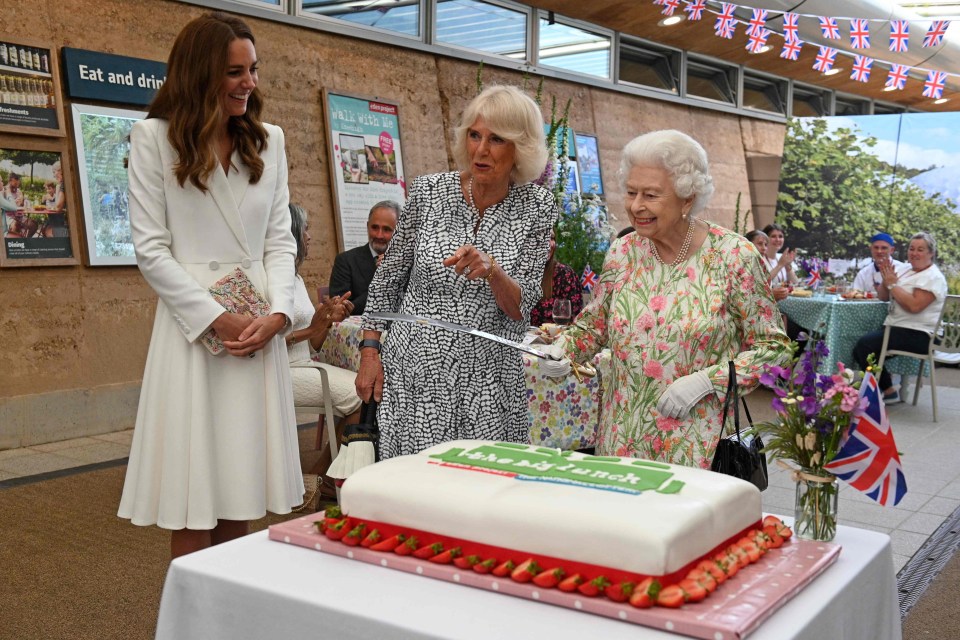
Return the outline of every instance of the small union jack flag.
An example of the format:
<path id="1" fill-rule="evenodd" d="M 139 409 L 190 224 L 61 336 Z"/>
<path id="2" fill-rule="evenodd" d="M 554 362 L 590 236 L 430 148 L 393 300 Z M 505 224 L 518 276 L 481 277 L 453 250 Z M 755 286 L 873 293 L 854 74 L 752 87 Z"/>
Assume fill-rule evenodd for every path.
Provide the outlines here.
<path id="1" fill-rule="evenodd" d="M 661 12 L 663 15 L 672 16 L 677 8 L 678 8 L 681 0 L 665 0 L 661 3 L 664 8 Z"/>
<path id="2" fill-rule="evenodd" d="M 826 46 L 821 46 L 813 67 L 814 69 L 824 73 L 832 68 L 836 58 L 837 50 Z"/>
<path id="3" fill-rule="evenodd" d="M 868 82 L 873 62 L 873 59 L 865 56 L 855 55 L 855 60 L 850 78 L 859 82 Z"/>
<path id="4" fill-rule="evenodd" d="M 893 64 L 887 78 L 885 85 L 887 87 L 892 87 L 896 90 L 900 90 L 904 89 L 910 67 L 905 65 Z"/>
<path id="5" fill-rule="evenodd" d="M 598 284 L 598 276 L 591 268 L 589 264 L 587 264 L 583 272 L 581 280 L 582 288 L 586 291 L 592 291 L 592 288 Z"/>
<path id="6" fill-rule="evenodd" d="M 751 34 L 748 37 L 748 42 L 745 48 L 752 53 L 761 53 L 771 32 L 770 30 L 763 28 L 757 33 Z"/>
<path id="7" fill-rule="evenodd" d="M 893 20 L 891 24 L 890 41 L 889 50 L 895 52 L 907 52 L 909 43 L 909 24 L 907 20 Z"/>
<path id="8" fill-rule="evenodd" d="M 887 417 L 876 380 L 871 373 L 867 373 L 861 383 L 859 397 L 866 400 L 866 407 L 854 417 L 847 435 L 838 453 L 824 468 L 883 506 L 897 505 L 907 493 L 907 487 L 892 430 Z"/>
<path id="9" fill-rule="evenodd" d="M 819 22 L 824 38 L 831 39 L 839 39 L 840 35 L 839 28 L 835 18 L 831 17 L 820 17 Z"/>
<path id="10" fill-rule="evenodd" d="M 734 37 L 737 23 L 735 21 L 731 21 L 723 24 L 715 31 L 715 35 L 719 37 L 727 39 L 731 39 Z"/>
<path id="11" fill-rule="evenodd" d="M 870 42 L 869 23 L 867 19 L 852 19 L 850 22 L 850 35 L 852 48 L 862 49 L 870 47 Z"/>
<path id="12" fill-rule="evenodd" d="M 759 9 L 755 8 L 753 11 L 753 16 L 748 24 L 747 31 L 748 35 L 759 35 L 764 29 L 768 11 L 765 9 Z"/>
<path id="13" fill-rule="evenodd" d="M 702 14 L 706 7 L 706 0 L 695 0 L 686 6 L 685 10 L 688 14 L 688 21 L 700 21 L 702 18 Z"/>
<path id="14" fill-rule="evenodd" d="M 814 289 L 818 287 L 822 281 L 821 273 L 817 270 L 811 270 L 809 276 L 805 279 L 805 284 L 812 289 Z"/>
<path id="15" fill-rule="evenodd" d="M 735 19 L 734 12 L 736 5 L 729 3 L 721 3 L 721 13 L 717 15 L 714 29 L 718 34 L 726 25 L 734 23 Z"/>
<path id="16" fill-rule="evenodd" d="M 926 97 L 937 99 L 941 98 L 945 85 L 946 77 L 947 73 L 940 71 L 930 71 L 924 85 L 922 95 Z"/>
<path id="17" fill-rule="evenodd" d="M 940 45 L 951 21 L 941 20 L 936 21 L 933 21 L 924 38 L 922 46 L 925 47 L 932 47 Z"/>
<path id="18" fill-rule="evenodd" d="M 792 13 L 785 13 L 783 17 L 783 34 L 785 41 L 789 43 L 799 41 L 798 28 L 798 14 Z"/>
<path id="19" fill-rule="evenodd" d="M 656 5 L 663 5 L 665 1 L 666 0 L 653 0 L 653 4 Z"/>
<path id="20" fill-rule="evenodd" d="M 797 60 L 803 44 L 799 39 L 791 41 L 786 41 L 781 52 L 780 57 L 786 59 L 794 61 Z"/>

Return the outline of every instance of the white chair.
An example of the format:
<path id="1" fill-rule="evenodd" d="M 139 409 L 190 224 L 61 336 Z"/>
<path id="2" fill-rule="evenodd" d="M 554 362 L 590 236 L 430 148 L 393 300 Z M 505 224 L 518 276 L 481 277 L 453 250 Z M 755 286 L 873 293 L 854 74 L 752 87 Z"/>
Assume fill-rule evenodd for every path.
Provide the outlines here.
<path id="1" fill-rule="evenodd" d="M 318 450 L 322 444 L 322 429 L 328 429 L 328 438 L 331 455 L 331 460 L 336 460 L 338 453 L 338 447 L 335 424 L 336 415 L 334 411 L 327 372 L 319 362 L 299 362 L 290 364 L 291 368 L 312 368 L 319 371 L 322 385 L 323 407 L 300 405 L 295 405 L 295 413 L 310 413 L 319 416 L 322 411 L 324 417 L 322 425 L 318 420 L 316 444 Z M 322 477 L 317 481 L 322 484 Z M 337 493 L 339 503 L 339 487 Z"/>
<path id="2" fill-rule="evenodd" d="M 921 354 L 897 350 L 888 350 L 887 345 L 891 327 L 886 325 L 881 351 L 878 362 L 878 367 L 882 369 L 887 358 L 892 356 L 913 358 L 918 360 L 918 369 L 912 404 L 916 405 L 922 383 L 925 363 L 929 368 L 934 423 L 938 421 L 935 375 L 935 366 L 936 362 L 952 363 L 954 359 L 939 354 L 960 354 L 960 295 L 948 295 L 945 300 L 934 335 L 940 338 L 940 345 L 931 338 L 927 354 Z"/>

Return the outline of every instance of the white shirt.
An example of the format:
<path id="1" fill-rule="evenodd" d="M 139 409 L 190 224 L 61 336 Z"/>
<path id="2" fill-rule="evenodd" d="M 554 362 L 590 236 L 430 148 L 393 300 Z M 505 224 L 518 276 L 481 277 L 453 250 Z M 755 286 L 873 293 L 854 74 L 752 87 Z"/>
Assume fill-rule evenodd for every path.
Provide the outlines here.
<path id="1" fill-rule="evenodd" d="M 882 280 L 882 276 L 879 270 L 876 266 L 875 262 L 871 262 L 857 273 L 853 283 L 853 288 L 866 292 L 876 292 Z M 894 270 L 899 274 L 909 268 L 909 264 L 895 260 L 891 260 Z"/>
<path id="2" fill-rule="evenodd" d="M 897 286 L 912 294 L 915 289 L 922 289 L 930 292 L 935 296 L 935 300 L 924 309 L 917 313 L 911 313 L 903 308 L 891 297 L 890 308 L 884 324 L 898 327 L 918 330 L 932 335 L 936 327 L 947 293 L 947 281 L 939 269 L 935 264 L 917 273 L 911 267 L 900 275 Z"/>

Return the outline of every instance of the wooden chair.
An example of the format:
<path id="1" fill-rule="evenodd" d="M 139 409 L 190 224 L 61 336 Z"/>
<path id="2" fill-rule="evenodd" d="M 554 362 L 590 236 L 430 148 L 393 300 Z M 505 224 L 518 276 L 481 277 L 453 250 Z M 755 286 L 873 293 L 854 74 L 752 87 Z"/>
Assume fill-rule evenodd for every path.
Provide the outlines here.
<path id="1" fill-rule="evenodd" d="M 887 346 L 891 327 L 886 325 L 878 366 L 882 368 L 886 359 L 892 356 L 913 358 L 918 360 L 917 380 L 913 396 L 912 404 L 916 406 L 922 382 L 925 364 L 929 369 L 934 423 L 938 421 L 938 417 L 935 376 L 935 363 L 940 362 L 952 362 L 941 357 L 937 354 L 951 354 L 960 353 L 960 295 L 948 295 L 945 300 L 934 335 L 941 341 L 938 345 L 934 339 L 930 340 L 927 354 L 921 354 L 897 350 L 888 350 Z"/>

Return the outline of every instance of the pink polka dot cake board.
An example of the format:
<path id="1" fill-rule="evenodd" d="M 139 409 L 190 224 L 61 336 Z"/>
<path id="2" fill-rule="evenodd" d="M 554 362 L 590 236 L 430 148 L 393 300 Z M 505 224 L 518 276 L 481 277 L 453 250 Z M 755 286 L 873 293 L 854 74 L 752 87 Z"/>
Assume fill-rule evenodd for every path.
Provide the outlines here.
<path id="1" fill-rule="evenodd" d="M 508 577 L 502 578 L 449 565 L 440 565 L 410 556 L 400 556 L 390 552 L 379 552 L 331 540 L 317 530 L 313 523 L 324 518 L 319 512 L 272 526 L 268 530 L 270 539 L 383 567 L 576 610 L 706 640 L 733 640 L 745 637 L 834 562 L 839 556 L 841 547 L 836 544 L 803 540 L 794 537 L 778 549 L 771 549 L 758 561 L 742 569 L 701 602 L 684 604 L 679 610 L 660 607 L 639 610 L 628 603 L 616 603 L 604 597 L 586 597 L 581 594 L 543 588 L 531 583 L 518 583 Z"/>

